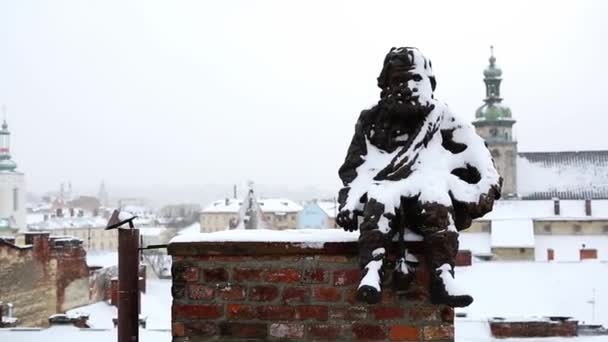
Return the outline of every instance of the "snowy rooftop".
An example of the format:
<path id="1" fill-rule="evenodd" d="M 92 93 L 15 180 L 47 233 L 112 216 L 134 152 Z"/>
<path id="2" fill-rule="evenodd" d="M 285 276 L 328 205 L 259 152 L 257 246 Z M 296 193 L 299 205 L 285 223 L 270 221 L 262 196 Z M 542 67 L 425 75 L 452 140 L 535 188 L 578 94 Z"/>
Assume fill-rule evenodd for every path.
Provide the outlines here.
<path id="1" fill-rule="evenodd" d="M 536 199 L 548 199 L 555 197 L 572 199 L 597 198 L 608 198 L 608 151 L 575 151 L 573 152 L 541 152 L 519 153 L 517 163 L 518 192 L 525 198 Z"/>
<path id="2" fill-rule="evenodd" d="M 482 220 L 524 219 L 578 219 L 582 220 L 595 219 L 608 219 L 608 200 L 591 200 L 592 212 L 592 216 L 585 216 L 585 200 L 559 200 L 560 210 L 560 215 L 554 215 L 554 204 L 553 200 L 499 200 L 494 203 L 493 211 L 485 215 Z"/>
<path id="3" fill-rule="evenodd" d="M 46 342 L 78 342 L 82 341 L 93 342 L 105 342 L 117 340 L 117 330 L 112 328 L 104 329 L 97 329 L 77 328 L 71 325 L 60 325 L 54 326 L 47 329 L 27 329 L 22 328 L 8 329 L 0 329 L 0 341 L 21 342 L 43 341 Z M 140 340 L 148 342 L 163 342 L 171 340 L 171 334 L 170 330 L 162 330 L 140 329 Z"/>
<path id="4" fill-rule="evenodd" d="M 282 198 L 269 198 L 265 199 L 259 199 L 257 200 L 263 212 L 298 212 L 302 210 L 302 207 L 298 204 L 288 199 Z M 204 213 L 238 213 L 243 201 L 235 199 L 216 200 L 201 211 Z"/>
<path id="5" fill-rule="evenodd" d="M 87 266 L 96 266 L 104 268 L 118 265 L 118 252 L 99 252 L 89 251 L 86 256 Z"/>
<path id="6" fill-rule="evenodd" d="M 350 242 L 357 241 L 359 236 L 359 232 L 346 232 L 341 229 L 301 229 L 279 230 L 258 229 L 254 230 L 230 230 L 207 233 L 180 235 L 173 238 L 170 243 L 193 242 L 284 242 L 307 243 L 342 242 Z"/>
<path id="7" fill-rule="evenodd" d="M 96 217 L 79 217 L 56 217 L 50 218 L 46 221 L 40 221 L 36 223 L 28 224 L 28 228 L 32 230 L 51 230 L 58 229 L 81 228 L 92 228 L 105 227 L 107 223 L 107 219 L 98 216 Z"/>

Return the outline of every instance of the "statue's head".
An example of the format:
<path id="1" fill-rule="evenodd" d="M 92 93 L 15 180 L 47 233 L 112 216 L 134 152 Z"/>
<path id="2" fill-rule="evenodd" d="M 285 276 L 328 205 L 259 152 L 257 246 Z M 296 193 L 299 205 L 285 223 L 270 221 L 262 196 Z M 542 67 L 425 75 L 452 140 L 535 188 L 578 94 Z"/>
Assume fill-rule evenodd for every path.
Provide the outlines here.
<path id="1" fill-rule="evenodd" d="M 371 110 L 367 111 L 362 119 L 363 127 L 366 127 L 368 137 L 373 145 L 388 151 L 393 150 L 396 146 L 409 144 L 414 137 L 414 133 L 420 129 L 429 113 L 434 109 L 435 105 L 433 94 L 436 84 L 430 61 L 423 56 L 418 49 L 409 47 L 392 48 L 385 58 L 383 68 L 378 78 L 378 86 L 382 89 L 380 101 Z"/>
<path id="2" fill-rule="evenodd" d="M 436 86 L 436 81 L 432 69 L 431 63 L 417 48 L 409 47 L 394 48 L 393 46 L 385 58 L 383 68 L 378 78 L 378 86 L 382 89 L 381 98 L 396 97 L 400 99 L 394 98 L 392 100 L 397 101 L 410 102 L 413 100 L 417 102 L 431 99 Z"/>

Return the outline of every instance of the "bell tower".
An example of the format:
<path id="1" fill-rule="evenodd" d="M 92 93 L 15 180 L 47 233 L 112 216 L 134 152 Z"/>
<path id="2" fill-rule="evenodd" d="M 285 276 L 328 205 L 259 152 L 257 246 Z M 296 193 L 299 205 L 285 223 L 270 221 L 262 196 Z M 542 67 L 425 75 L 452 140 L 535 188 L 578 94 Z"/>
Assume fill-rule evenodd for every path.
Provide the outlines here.
<path id="1" fill-rule="evenodd" d="M 494 55 L 493 47 L 491 47 L 491 55 L 489 59 L 489 65 L 484 71 L 484 81 L 486 88 L 486 95 L 483 105 L 476 110 L 475 119 L 472 123 L 475 127 L 477 132 L 486 142 L 495 162 L 498 172 L 503 178 L 502 194 L 504 198 L 510 198 L 517 197 L 517 181 L 516 177 L 517 143 L 513 134 L 513 126 L 516 122 L 512 117 L 511 110 L 501 102 L 503 101 L 500 92 L 500 87 L 502 80 L 502 71 L 496 64 L 496 59 Z"/>

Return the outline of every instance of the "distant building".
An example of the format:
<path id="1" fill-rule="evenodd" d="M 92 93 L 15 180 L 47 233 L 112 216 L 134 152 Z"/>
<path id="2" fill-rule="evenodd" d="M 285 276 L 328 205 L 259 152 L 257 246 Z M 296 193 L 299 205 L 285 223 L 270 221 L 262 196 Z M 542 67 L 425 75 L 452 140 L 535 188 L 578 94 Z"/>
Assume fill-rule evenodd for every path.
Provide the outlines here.
<path id="1" fill-rule="evenodd" d="M 247 225 L 253 219 L 250 214 L 245 214 L 248 211 L 262 217 L 254 219 L 259 222 L 269 229 L 295 229 L 297 225 L 297 219 L 298 213 L 303 209 L 300 205 L 288 199 L 278 198 L 258 199 L 253 196 L 248 196 L 244 199 L 240 200 L 227 198 L 227 199 L 215 201 L 203 209 L 200 214 L 201 232 L 211 232 L 237 228 L 240 223 Z M 259 210 L 255 208 L 259 205 Z"/>
<path id="2" fill-rule="evenodd" d="M 86 253 L 82 247 L 82 241 L 71 237 L 49 236 L 49 233 L 30 233 L 25 236 L 25 246 L 16 245 L 13 239 L 0 238 L 0 285 L 1 295 L 0 300 L 13 305 L 13 315 L 19 319 L 19 326 L 34 327 L 44 327 L 49 325 L 48 319 L 50 315 L 63 312 L 89 303 L 90 286 L 89 281 L 89 270 L 86 263 Z"/>
<path id="3" fill-rule="evenodd" d="M 581 250 L 590 249 L 595 250 L 597 258 L 608 261 L 608 151 L 548 152 L 518 152 L 517 142 L 512 130 L 515 123 L 511 111 L 503 102 L 500 91 L 502 71 L 496 64 L 496 59 L 492 53 L 489 66 L 484 70 L 484 82 L 486 86 L 485 103 L 476 112 L 473 123 L 479 135 L 485 139 L 499 172 L 503 178 L 503 199 L 496 202 L 492 212 L 473 222 L 472 226 L 461 234 L 461 250 L 471 250 L 474 255 L 502 260 L 535 260 L 539 261 L 556 260 L 572 261 L 580 259 Z"/>
<path id="4" fill-rule="evenodd" d="M 460 235 L 460 250 L 471 250 L 473 256 L 502 260 L 571 261 L 580 260 L 580 251 L 584 249 L 594 249 L 599 260 L 608 261 L 608 200 L 500 200 L 495 203 L 494 210 L 483 217 L 474 221 L 472 226 Z"/>
<path id="5" fill-rule="evenodd" d="M 336 201 L 316 201 L 316 200 L 306 204 L 298 215 L 298 221 L 297 228 L 302 229 L 313 229 L 332 228 L 336 228 L 336 217 L 338 209 L 338 205 Z"/>
<path id="6" fill-rule="evenodd" d="M 6 120 L 4 120 L 1 127 L 0 134 L 0 235 L 8 233 L 13 233 L 17 230 L 24 230 L 26 226 L 26 199 L 25 176 L 22 172 L 17 171 L 17 164 L 11 159 L 10 140 L 10 133 Z"/>
<path id="7" fill-rule="evenodd" d="M 496 64 L 496 59 L 492 53 L 489 66 L 484 70 L 484 82 L 486 86 L 486 96 L 483 105 L 475 112 L 475 119 L 472 123 L 475 127 L 478 134 L 484 138 L 493 157 L 497 168 L 503 179 L 503 198 L 514 198 L 538 200 L 548 200 L 554 198 L 574 200 L 595 199 L 608 199 L 608 150 L 594 151 L 526 152 L 518 152 L 518 144 L 513 132 L 513 126 L 516 122 L 513 117 L 510 108 L 503 104 L 500 89 L 502 78 L 502 71 Z"/>
<path id="8" fill-rule="evenodd" d="M 102 181 L 100 185 L 100 186 L 97 197 L 101 204 L 101 206 L 108 207 L 109 205 L 109 195 L 104 181 Z"/>

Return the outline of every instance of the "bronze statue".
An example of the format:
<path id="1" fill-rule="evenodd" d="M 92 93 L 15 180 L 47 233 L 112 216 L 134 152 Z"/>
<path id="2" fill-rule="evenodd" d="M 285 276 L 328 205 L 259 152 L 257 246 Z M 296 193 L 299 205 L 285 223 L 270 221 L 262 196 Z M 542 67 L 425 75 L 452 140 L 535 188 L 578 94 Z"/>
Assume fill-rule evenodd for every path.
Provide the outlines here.
<path id="1" fill-rule="evenodd" d="M 430 61 L 415 48 L 391 48 L 385 59 L 383 68 L 378 78 L 378 85 L 381 89 L 380 99 L 375 106 L 361 112 L 355 127 L 355 133 L 339 173 L 344 185 L 339 194 L 340 210 L 336 222 L 347 231 L 359 230 L 360 266 L 364 271 L 357 293 L 358 300 L 376 304 L 381 298 L 381 283 L 386 264 L 385 257 L 388 245 L 398 233 L 402 241 L 404 234 L 413 233 L 422 236 L 426 258 L 432 273 L 430 294 L 432 302 L 458 307 L 468 306 L 474 298 L 458 289 L 454 277 L 454 260 L 458 250 L 458 231 L 468 228 L 473 220 L 491 211 L 494 201 L 499 198 L 502 180 L 496 170 L 491 156 L 482 138 L 478 136 L 471 125 L 454 116 L 447 106 L 433 97 L 436 84 Z M 401 250 L 398 256 L 393 279 L 407 284 L 415 270 L 416 258 L 405 250 Z M 358 216 L 362 216 L 360 227 Z"/>

